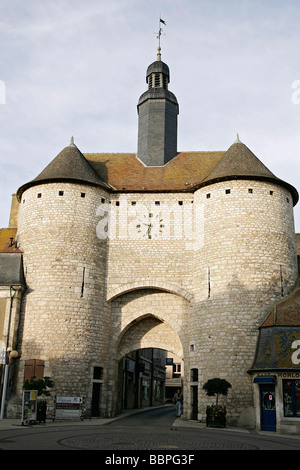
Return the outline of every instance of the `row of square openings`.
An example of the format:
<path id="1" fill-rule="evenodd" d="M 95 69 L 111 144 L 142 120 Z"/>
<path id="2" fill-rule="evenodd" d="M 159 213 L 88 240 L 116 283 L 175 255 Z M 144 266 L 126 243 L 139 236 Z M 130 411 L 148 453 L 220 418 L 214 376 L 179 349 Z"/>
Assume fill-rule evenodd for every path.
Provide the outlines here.
<path id="1" fill-rule="evenodd" d="M 252 188 L 248 188 L 248 192 L 249 194 L 253 194 L 253 192 L 254 192 Z M 225 189 L 225 194 L 229 194 L 231 193 L 231 189 Z M 206 196 L 207 199 L 210 199 L 211 197 L 211 193 L 207 193 Z M 272 196 L 274 193 L 273 189 L 272 191 L 271 189 L 268 194 Z M 286 199 L 287 203 L 291 202 L 290 201 L 288 197 Z"/>
<path id="2" fill-rule="evenodd" d="M 182 200 L 178 201 L 178 205 L 182 206 L 184 203 L 184 201 L 180 201 Z M 159 201 L 155 201 L 154 204 L 158 206 L 162 203 Z M 133 206 L 137 204 L 137 202 L 135 201 L 131 201 L 131 205 Z M 120 201 L 116 201 L 115 204 L 116 206 L 120 206 Z M 193 203 L 193 200 L 189 201 L 192 203 Z M 102 202 L 106 202 L 104 201 L 106 200 L 102 201 Z"/>
<path id="3" fill-rule="evenodd" d="M 62 191 L 58 191 L 58 196 L 64 196 L 64 191 L 60 190 Z M 42 193 L 37 193 L 37 197 L 38 199 L 42 198 Z M 80 194 L 82 198 L 85 198 L 86 193 L 82 192 Z M 22 200 L 23 204 L 25 203 L 25 199 Z"/>

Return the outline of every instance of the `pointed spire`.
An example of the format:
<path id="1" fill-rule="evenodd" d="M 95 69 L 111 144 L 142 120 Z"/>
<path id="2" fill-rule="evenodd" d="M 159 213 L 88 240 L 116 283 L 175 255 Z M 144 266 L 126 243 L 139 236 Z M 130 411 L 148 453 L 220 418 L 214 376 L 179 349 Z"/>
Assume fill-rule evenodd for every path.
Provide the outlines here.
<path id="1" fill-rule="evenodd" d="M 239 138 L 239 133 L 237 133 L 237 139 L 233 142 L 236 143 L 241 143 L 240 139 Z"/>
<path id="2" fill-rule="evenodd" d="M 157 61 L 161 61 L 161 47 L 158 47 L 157 52 Z"/>
<path id="3" fill-rule="evenodd" d="M 76 147 L 75 143 L 74 142 L 74 138 L 72 135 L 70 142 L 69 147 Z"/>

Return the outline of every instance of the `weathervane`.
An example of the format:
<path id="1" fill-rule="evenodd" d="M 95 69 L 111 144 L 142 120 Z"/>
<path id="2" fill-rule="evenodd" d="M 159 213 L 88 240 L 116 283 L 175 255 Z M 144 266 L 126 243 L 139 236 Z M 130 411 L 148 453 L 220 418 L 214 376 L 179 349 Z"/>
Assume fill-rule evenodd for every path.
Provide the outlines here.
<path id="1" fill-rule="evenodd" d="M 159 21 L 159 29 L 157 38 L 159 42 L 158 48 L 157 59 L 157 60 L 161 60 L 161 54 L 160 39 L 161 35 L 163 30 L 162 31 L 161 23 L 165 25 L 166 25 L 166 22 L 160 18 Z"/>

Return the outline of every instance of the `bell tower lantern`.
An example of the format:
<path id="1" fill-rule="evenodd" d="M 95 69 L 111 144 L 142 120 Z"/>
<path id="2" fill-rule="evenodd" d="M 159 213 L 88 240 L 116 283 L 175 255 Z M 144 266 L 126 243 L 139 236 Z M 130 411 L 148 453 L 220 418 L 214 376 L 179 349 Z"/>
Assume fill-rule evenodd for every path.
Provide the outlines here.
<path id="1" fill-rule="evenodd" d="M 159 44 L 156 61 L 149 65 L 146 75 L 146 82 L 149 88 L 140 97 L 138 104 L 138 144 L 137 157 L 147 166 L 163 166 L 177 155 L 177 117 L 179 112 L 179 108 L 176 96 L 167 89 L 170 81 L 170 74 L 168 65 L 161 60 L 161 49 Z M 161 28 L 159 31 L 159 38 L 161 33 Z"/>

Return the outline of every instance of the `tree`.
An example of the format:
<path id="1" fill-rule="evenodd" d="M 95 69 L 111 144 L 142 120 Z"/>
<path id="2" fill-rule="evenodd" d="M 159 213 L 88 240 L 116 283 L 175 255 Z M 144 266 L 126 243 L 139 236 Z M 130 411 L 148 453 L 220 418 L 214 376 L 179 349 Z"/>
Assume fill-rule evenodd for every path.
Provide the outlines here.
<path id="1" fill-rule="evenodd" d="M 228 389 L 231 388 L 231 384 L 227 381 L 224 379 L 216 378 L 215 378 L 208 380 L 203 386 L 203 388 L 208 396 L 215 396 L 216 394 L 216 405 L 218 405 L 218 399 L 219 395 L 223 395 L 226 396 L 228 392 Z"/>
<path id="2" fill-rule="evenodd" d="M 54 386 L 54 382 L 52 381 L 50 377 L 45 377 L 42 379 L 37 379 L 36 377 L 32 377 L 30 380 L 26 380 L 24 383 L 24 390 L 37 390 L 38 392 L 38 396 L 44 395 L 46 396 L 50 396 L 50 393 L 49 388 L 51 388 Z"/>

